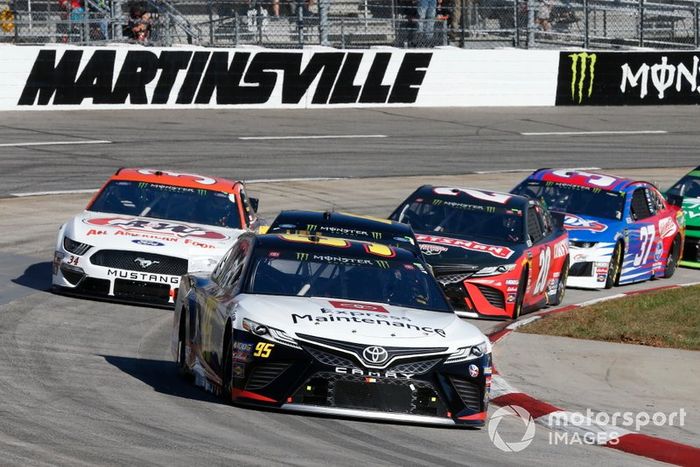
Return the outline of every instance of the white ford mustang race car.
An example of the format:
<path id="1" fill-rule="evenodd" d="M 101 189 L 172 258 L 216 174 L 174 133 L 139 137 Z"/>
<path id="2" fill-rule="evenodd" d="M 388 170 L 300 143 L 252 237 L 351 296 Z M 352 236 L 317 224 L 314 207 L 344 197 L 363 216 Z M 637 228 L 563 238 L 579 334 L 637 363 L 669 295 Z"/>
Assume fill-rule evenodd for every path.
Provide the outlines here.
<path id="1" fill-rule="evenodd" d="M 54 254 L 52 284 L 54 291 L 79 295 L 89 295 L 115 300 L 169 306 L 174 304 L 182 275 L 196 271 L 211 271 L 237 238 L 256 223 L 257 199 L 247 198 L 242 182 L 148 169 L 120 169 L 107 182 L 88 205 L 85 211 L 60 227 Z"/>

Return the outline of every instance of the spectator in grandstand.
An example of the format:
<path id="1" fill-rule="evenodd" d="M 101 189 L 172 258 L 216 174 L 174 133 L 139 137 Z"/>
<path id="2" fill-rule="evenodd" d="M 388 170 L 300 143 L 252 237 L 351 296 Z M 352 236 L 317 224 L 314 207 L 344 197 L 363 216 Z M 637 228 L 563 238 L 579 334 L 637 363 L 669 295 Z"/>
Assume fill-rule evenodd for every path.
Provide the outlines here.
<path id="1" fill-rule="evenodd" d="M 539 6 L 537 11 L 536 20 L 537 24 L 545 31 L 550 31 L 552 26 L 550 20 L 552 12 L 553 0 L 540 0 Z"/>
<path id="2" fill-rule="evenodd" d="M 437 7 L 437 0 L 417 0 L 418 26 L 419 46 L 425 46 L 432 45 L 434 26 Z"/>
<path id="3" fill-rule="evenodd" d="M 138 3 L 136 4 L 132 4 L 130 8 L 130 18 L 127 27 L 127 31 L 126 36 L 138 42 L 147 42 L 150 35 L 152 22 L 150 13 L 146 9 L 143 4 Z"/>

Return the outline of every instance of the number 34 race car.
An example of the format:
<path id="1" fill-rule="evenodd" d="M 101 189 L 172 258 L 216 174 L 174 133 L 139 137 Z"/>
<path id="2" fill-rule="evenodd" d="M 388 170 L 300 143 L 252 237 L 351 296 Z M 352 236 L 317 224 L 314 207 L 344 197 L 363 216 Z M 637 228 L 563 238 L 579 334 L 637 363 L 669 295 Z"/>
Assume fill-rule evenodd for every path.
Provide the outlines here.
<path id="1" fill-rule="evenodd" d="M 257 200 L 248 198 L 241 182 L 149 169 L 119 169 L 96 195 L 85 210 L 60 228 L 53 261 L 53 289 L 60 292 L 101 297 L 113 300 L 172 306 L 180 283 L 180 276 L 190 271 L 211 271 L 240 234 L 256 222 Z"/>
<path id="2" fill-rule="evenodd" d="M 175 306 L 171 350 L 181 372 L 196 377 L 197 384 L 236 402 L 310 413 L 433 424 L 483 426 L 486 416 L 491 373 L 490 341 L 475 327 L 458 318 L 423 261 L 410 251 L 381 244 L 336 238 L 287 234 L 243 235 L 211 274 L 186 274 Z"/>
<path id="3" fill-rule="evenodd" d="M 551 211 L 563 213 L 565 228 L 569 231 L 571 264 L 567 286 L 596 289 L 642 281 L 656 277 L 671 277 L 674 273 L 681 255 L 685 232 L 682 212 L 675 206 L 669 205 L 655 187 L 649 183 L 607 175 L 567 169 L 543 169 L 535 172 L 514 189 L 515 193 L 543 200 Z"/>
<path id="4" fill-rule="evenodd" d="M 426 186 L 418 189 L 393 212 L 390 219 L 411 224 L 425 257 L 458 313 L 466 317 L 517 318 L 523 310 L 532 311 L 547 304 L 558 305 L 563 299 L 568 268 L 568 237 L 562 227 L 555 224 L 549 214 L 538 202 L 521 196 L 465 188 Z"/>

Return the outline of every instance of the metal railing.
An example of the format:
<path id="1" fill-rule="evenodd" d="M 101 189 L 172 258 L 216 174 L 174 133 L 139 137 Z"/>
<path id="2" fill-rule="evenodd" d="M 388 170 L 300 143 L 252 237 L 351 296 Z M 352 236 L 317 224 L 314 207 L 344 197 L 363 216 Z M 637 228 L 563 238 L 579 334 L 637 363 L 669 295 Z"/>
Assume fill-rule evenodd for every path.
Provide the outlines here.
<path id="1" fill-rule="evenodd" d="M 8 4 L 0 1 L 0 42 L 27 43 L 60 43 L 95 44 L 130 41 L 153 45 L 191 44 L 226 47 L 249 45 L 282 48 L 296 48 L 312 45 L 324 45 L 343 48 L 362 48 L 374 46 L 427 47 L 450 45 L 467 48 L 485 48 L 506 46 L 555 48 L 572 47 L 618 48 L 623 47 L 700 48 L 700 1 L 682 0 L 443 0 L 434 17 L 428 14 L 422 17 L 413 0 L 144 0 L 141 5 L 148 12 L 147 19 L 130 18 L 133 4 L 122 0 L 10 0 Z M 135 34 L 141 23 L 148 34 Z"/>

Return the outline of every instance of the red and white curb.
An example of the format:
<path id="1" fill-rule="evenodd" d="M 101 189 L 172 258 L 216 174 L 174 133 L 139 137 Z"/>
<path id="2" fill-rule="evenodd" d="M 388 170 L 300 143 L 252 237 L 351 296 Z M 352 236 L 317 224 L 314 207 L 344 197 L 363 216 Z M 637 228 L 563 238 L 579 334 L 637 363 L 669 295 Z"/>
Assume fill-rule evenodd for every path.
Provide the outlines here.
<path id="1" fill-rule="evenodd" d="M 635 432 L 606 423 L 602 423 L 578 413 L 571 412 L 535 398 L 510 386 L 494 367 L 491 385 L 491 403 L 500 406 L 518 406 L 528 411 L 535 422 L 553 431 L 565 432 L 586 440 L 592 444 L 617 450 L 667 463 L 684 466 L 700 466 L 700 448 Z M 695 285 L 700 285 L 700 282 L 666 286 L 643 290 L 627 292 L 549 310 L 545 310 L 527 318 L 515 322 L 489 335 L 491 342 L 495 344 L 517 328 L 541 318 L 546 315 L 564 312 L 592 304 L 632 295 Z"/>

